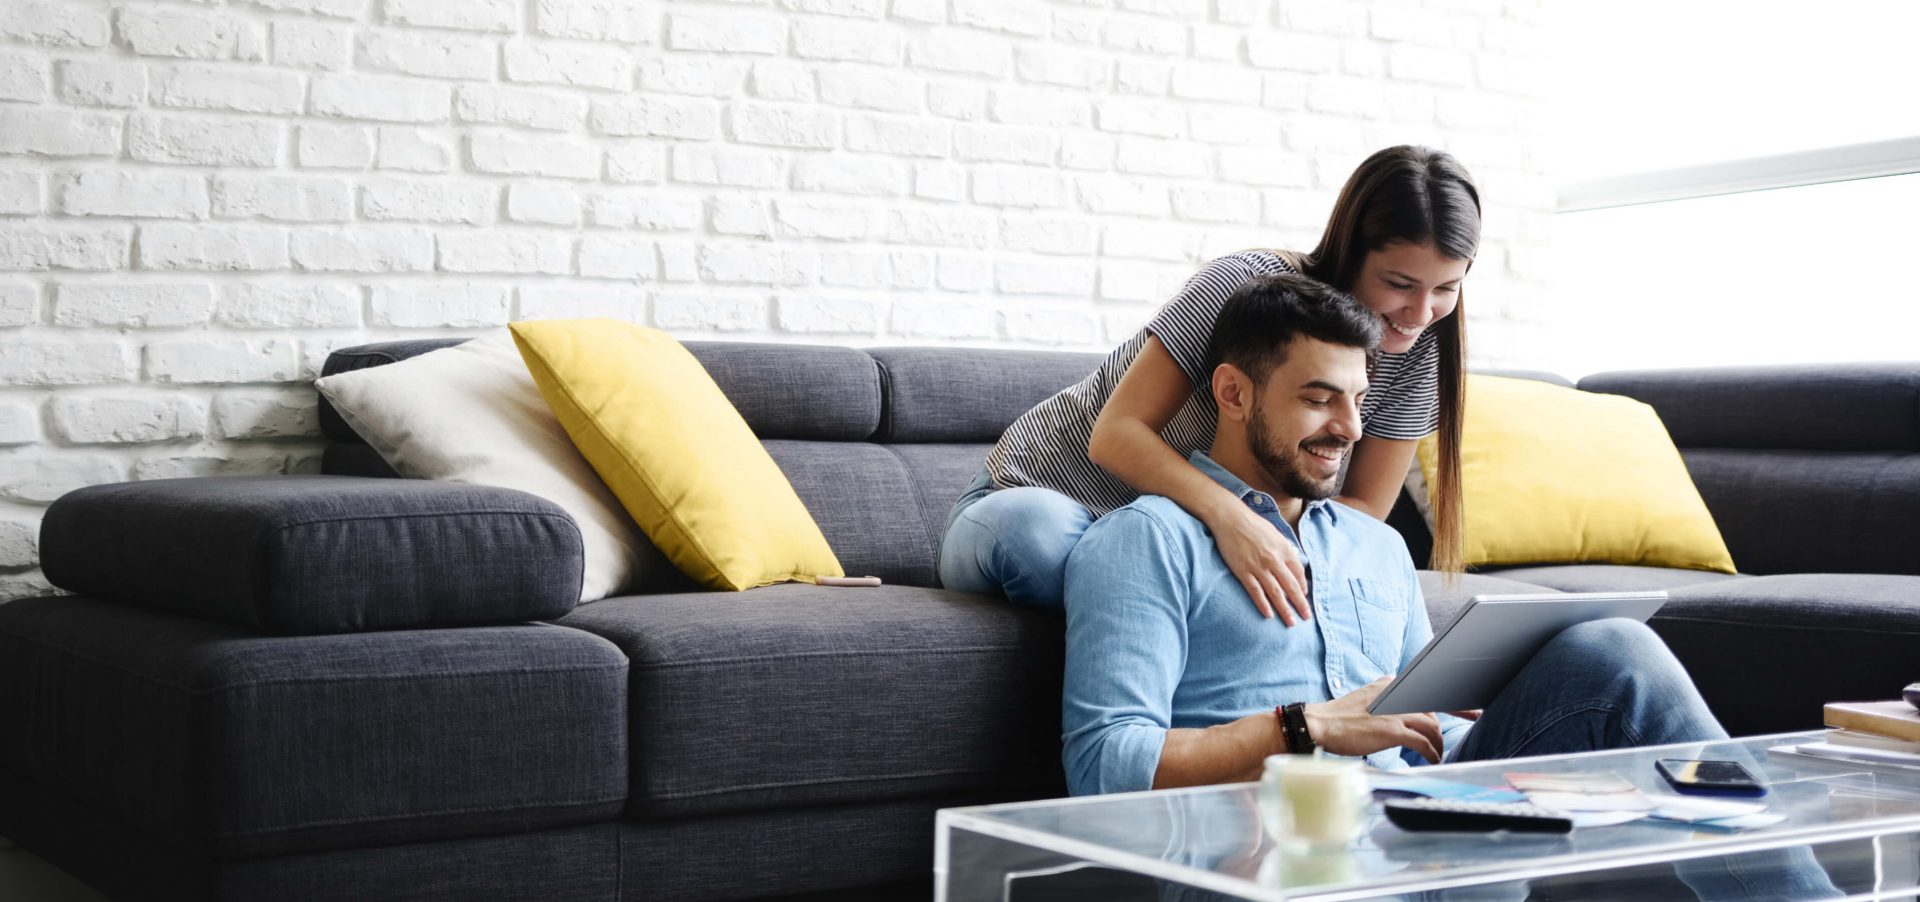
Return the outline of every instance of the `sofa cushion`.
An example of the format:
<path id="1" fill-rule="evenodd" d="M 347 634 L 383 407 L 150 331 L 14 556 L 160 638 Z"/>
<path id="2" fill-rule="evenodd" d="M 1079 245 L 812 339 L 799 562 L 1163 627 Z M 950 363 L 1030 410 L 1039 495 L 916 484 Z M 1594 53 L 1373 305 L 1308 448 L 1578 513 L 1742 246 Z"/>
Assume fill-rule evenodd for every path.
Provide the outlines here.
<path id="1" fill-rule="evenodd" d="M 879 370 L 865 351 L 849 347 L 719 342 L 687 342 L 684 347 L 697 359 L 760 439 L 807 439 L 829 441 L 863 441 L 872 437 L 879 424 L 882 403 Z"/>
<path id="2" fill-rule="evenodd" d="M 186 478 L 93 486 L 72 491 L 52 504 L 42 521 L 42 567 L 52 584 L 77 593 L 224 621 L 264 633 L 306 634 L 504 622 L 559 617 L 579 602 L 583 550 L 578 528 L 560 507 L 532 495 L 505 489 L 440 482 L 332 476 Z"/>
<path id="3" fill-rule="evenodd" d="M 506 329 L 498 329 L 481 338 L 388 365 L 322 377 L 314 385 L 363 440 L 404 477 L 514 489 L 546 499 L 561 507 L 580 529 L 583 547 L 582 603 L 633 590 L 669 565 L 576 448 L 542 396 Z"/>
<path id="4" fill-rule="evenodd" d="M 1920 364 L 1910 363 L 1744 367 L 1600 373 L 1579 380 L 1581 390 L 1627 395 L 1654 406 L 1678 446 L 1689 447 L 1847 451 L 1920 451 Z"/>
<path id="5" fill-rule="evenodd" d="M 674 594 L 610 599 L 580 608 L 558 623 L 606 637 L 631 660 L 632 814 L 660 816 L 910 798 L 995 788 L 1060 788 L 1059 709 L 1063 647 L 1061 620 L 980 596 L 900 586 L 856 589 L 784 584 L 735 593 Z"/>
<path id="6" fill-rule="evenodd" d="M 1687 668 L 1704 698 L 1731 734 L 1740 735 L 1820 728 L 1826 701 L 1888 699 L 1916 677 L 1915 662 L 1920 662 L 1920 577 L 1853 574 L 1796 574 L 1720 581 L 1671 590 L 1672 599 L 1648 622 Z"/>
<path id="7" fill-rule="evenodd" d="M 1566 592 L 1593 592 L 1669 590 L 1681 587 L 1742 578 L 1738 575 L 1685 569 L 1644 566 L 1598 564 L 1532 566 L 1492 569 L 1481 571 L 1495 577 L 1522 582 Z"/>
<path id="8" fill-rule="evenodd" d="M 603 820 L 616 815 L 627 796 L 626 660 L 611 644 L 583 632 L 546 624 L 288 638 L 260 637 L 226 625 L 85 598 L 47 598 L 0 605 L 0 707 L 17 728 L 0 731 L 0 768 L 137 828 L 200 840 L 214 857 L 245 857 L 535 829 Z"/>
<path id="9" fill-rule="evenodd" d="M 325 376 L 389 364 L 462 343 L 468 339 L 461 338 L 435 338 L 391 341 L 354 346 L 333 351 L 323 364 L 321 376 Z M 318 416 L 323 436 L 334 442 L 358 443 L 362 441 L 349 424 L 344 421 L 323 394 L 318 402 Z"/>
<path id="10" fill-rule="evenodd" d="M 869 439 L 878 427 L 881 408 L 879 372 L 872 358 L 859 348 L 726 342 L 685 342 L 686 349 L 696 357 L 759 437 L 852 441 Z M 387 364 L 467 341 L 458 337 L 380 342 L 335 350 L 323 365 L 323 376 Z M 354 443 L 361 441 L 324 398 L 320 399 L 320 419 L 324 435 L 332 441 Z"/>
<path id="11" fill-rule="evenodd" d="M 1086 378 L 1100 365 L 1102 355 L 1036 351 L 925 348 L 881 348 L 868 351 L 883 377 L 885 401 L 876 440 L 888 442 L 996 442 L 1011 422 L 1041 401 Z"/>
<path id="12" fill-rule="evenodd" d="M 1565 562 L 1620 563 L 1734 572 L 1734 563 L 1676 448 L 1650 405 L 1620 396 L 1589 393 L 1532 380 L 1474 374 L 1469 376 L 1460 475 L 1464 562 L 1470 566 Z M 1433 435 L 1417 443 L 1418 479 L 1410 468 L 1407 487 L 1417 504 L 1434 483 L 1438 461 Z"/>
<path id="13" fill-rule="evenodd" d="M 1916 554 L 1912 525 L 1920 522 L 1920 453 L 1838 452 L 1696 448 L 1682 451 L 1690 472 L 1742 572 L 1760 574 L 1839 572 L 1920 575 L 1920 554 Z"/>
<path id="14" fill-rule="evenodd" d="M 683 573 L 710 589 L 741 590 L 778 582 L 844 576 L 840 564 L 805 506 L 740 414 L 684 346 L 664 332 L 617 321 L 585 319 L 517 322 L 510 333 L 544 402 L 586 462 L 658 550 Z"/>

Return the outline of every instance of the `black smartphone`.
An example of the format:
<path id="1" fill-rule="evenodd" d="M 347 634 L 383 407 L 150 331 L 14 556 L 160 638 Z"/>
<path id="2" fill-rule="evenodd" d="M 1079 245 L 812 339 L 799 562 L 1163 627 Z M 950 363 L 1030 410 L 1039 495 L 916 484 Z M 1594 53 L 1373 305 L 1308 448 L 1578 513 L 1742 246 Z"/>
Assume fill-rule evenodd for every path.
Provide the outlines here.
<path id="1" fill-rule="evenodd" d="M 1740 764 L 1734 761 L 1675 759 L 1661 759 L 1656 762 L 1656 768 L 1660 774 L 1675 790 L 1683 793 L 1757 796 L 1767 793 L 1765 785 Z"/>

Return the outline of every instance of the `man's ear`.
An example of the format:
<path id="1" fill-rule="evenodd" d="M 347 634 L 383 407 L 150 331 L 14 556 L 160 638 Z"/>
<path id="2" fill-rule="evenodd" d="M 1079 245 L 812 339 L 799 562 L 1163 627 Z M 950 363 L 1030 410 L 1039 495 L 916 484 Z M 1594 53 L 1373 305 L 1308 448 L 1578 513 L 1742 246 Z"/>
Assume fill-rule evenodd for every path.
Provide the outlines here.
<path id="1" fill-rule="evenodd" d="M 1217 409 L 1231 420 L 1241 421 L 1249 420 L 1254 401 L 1252 381 L 1246 373 L 1232 364 L 1222 363 L 1213 371 L 1211 379 L 1211 390 Z"/>

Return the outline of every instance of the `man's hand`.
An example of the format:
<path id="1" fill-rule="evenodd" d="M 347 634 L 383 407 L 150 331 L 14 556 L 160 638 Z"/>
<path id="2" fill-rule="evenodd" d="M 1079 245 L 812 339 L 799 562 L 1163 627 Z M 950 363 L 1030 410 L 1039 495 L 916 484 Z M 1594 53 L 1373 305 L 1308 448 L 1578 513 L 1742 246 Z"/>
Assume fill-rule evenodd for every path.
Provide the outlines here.
<path id="1" fill-rule="evenodd" d="M 1383 677 L 1360 689 L 1328 702 L 1307 704 L 1303 709 L 1310 735 L 1322 747 L 1334 754 L 1353 756 L 1365 755 L 1402 745 L 1414 750 L 1430 763 L 1439 763 L 1443 750 L 1443 740 L 1437 719 L 1431 714 L 1371 715 L 1365 710 L 1391 681 L 1392 677 Z"/>
<path id="2" fill-rule="evenodd" d="M 1277 614 L 1287 627 L 1312 617 L 1306 587 L 1306 576 L 1296 547 L 1266 520 L 1238 501 L 1208 524 L 1223 559 L 1263 616 L 1270 618 Z"/>

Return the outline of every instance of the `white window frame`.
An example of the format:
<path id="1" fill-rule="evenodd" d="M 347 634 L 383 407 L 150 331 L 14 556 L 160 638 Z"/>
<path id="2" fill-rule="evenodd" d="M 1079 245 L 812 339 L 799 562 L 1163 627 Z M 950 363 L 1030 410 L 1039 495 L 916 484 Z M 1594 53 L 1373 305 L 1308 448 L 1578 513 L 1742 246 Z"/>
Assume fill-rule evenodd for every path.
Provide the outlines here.
<path id="1" fill-rule="evenodd" d="M 1572 182 L 1559 188 L 1556 213 L 1574 212 L 1915 173 L 1920 171 L 1920 136 L 1909 137 L 1637 173 Z"/>

